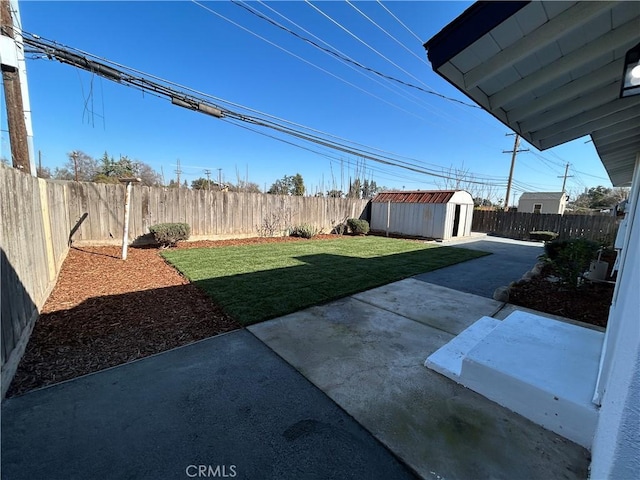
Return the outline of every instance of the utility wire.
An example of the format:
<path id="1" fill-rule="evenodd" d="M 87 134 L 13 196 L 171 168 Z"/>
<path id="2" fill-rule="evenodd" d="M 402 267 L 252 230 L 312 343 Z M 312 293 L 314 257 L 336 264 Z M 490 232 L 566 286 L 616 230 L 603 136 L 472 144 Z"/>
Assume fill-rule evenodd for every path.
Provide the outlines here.
<path id="1" fill-rule="evenodd" d="M 245 27 L 197 1 L 198 0 L 192 0 L 193 3 L 207 11 L 243 30 L 301 61 L 347 84 L 352 87 L 385 103 L 393 107 L 401 110 L 408 114 L 424 120 L 427 120 L 413 112 L 411 112 L 388 101 L 337 75 L 319 66 L 281 46 L 273 42 Z"/>
<path id="2" fill-rule="evenodd" d="M 322 15 L 351 36 L 393 65 L 404 73 L 421 83 L 422 83 L 428 88 L 426 84 L 409 72 L 372 47 L 339 23 L 320 9 L 307 0 L 305 2 Z M 355 61 L 356 65 L 371 72 L 388 79 L 419 90 L 432 95 L 473 108 L 482 108 L 476 105 L 467 103 L 460 100 L 451 98 L 437 92 L 423 88 L 388 75 L 382 73 L 374 69 L 365 66 Z"/>
<path id="3" fill-rule="evenodd" d="M 417 35 L 407 26 L 384 5 L 380 0 L 377 0 L 377 3 L 385 10 L 412 35 L 421 43 L 423 43 L 423 40 Z"/>
<path id="4" fill-rule="evenodd" d="M 264 6 L 302 30 L 320 41 L 326 45 L 328 45 L 333 49 L 334 49 L 346 58 L 351 58 L 346 55 L 333 47 L 323 40 L 309 32 L 292 21 L 269 6 L 261 2 L 260 3 Z M 228 19 L 222 15 L 210 9 L 199 4 L 196 0 L 192 0 L 192 2 L 219 17 L 224 19 L 229 22 L 235 25 L 239 25 L 238 24 Z M 436 92 L 434 94 L 453 101 L 453 105 L 461 109 L 463 105 L 475 107 L 477 105 L 472 105 L 461 102 L 455 99 L 451 99 Z M 456 123 L 456 119 L 450 115 L 441 113 L 436 110 L 433 110 L 436 114 L 451 122 Z M 489 123 L 486 118 L 478 117 L 473 113 L 470 114 L 474 116 L 484 123 L 495 127 L 494 123 Z M 411 115 L 424 120 L 430 123 L 434 123 L 414 113 L 410 113 Z M 401 110 L 406 112 L 407 111 L 385 100 L 382 101 L 395 107 Z M 258 35 L 243 27 L 239 26 L 241 28 L 258 37 Z M 487 145 L 491 148 L 494 148 L 481 140 L 480 139 L 480 143 Z M 375 98 L 380 98 L 373 94 L 366 92 Z M 268 21 L 273 24 L 273 20 L 267 17 Z M 278 26 L 278 28 L 282 28 L 286 30 L 286 27 Z M 267 40 L 264 40 L 271 44 L 274 43 Z M 357 86 L 359 90 L 363 90 Z M 278 46 L 281 50 L 283 48 Z M 439 123 L 438 126 L 442 126 Z M 201 94 L 203 92 L 198 92 Z M 477 107 L 479 109 L 481 107 Z"/>
<path id="5" fill-rule="evenodd" d="M 376 154 L 368 150 L 337 142 L 266 119 L 237 112 L 221 106 L 212 104 L 208 101 L 150 80 L 147 76 L 134 76 L 127 72 L 115 67 L 113 62 L 106 61 L 112 65 L 88 58 L 92 57 L 99 58 L 90 54 L 80 55 L 71 49 L 26 32 L 22 32 L 25 36 L 24 43 L 33 49 L 37 53 L 43 53 L 49 58 L 95 73 L 112 81 L 143 90 L 154 95 L 170 99 L 173 104 L 219 118 L 230 118 L 254 125 L 271 129 L 300 139 L 385 165 L 392 166 L 433 177 L 454 180 L 455 177 L 424 168 L 419 165 L 388 156 Z M 485 185 L 496 185 L 492 183 L 466 179 L 466 183 Z"/>
<path id="6" fill-rule="evenodd" d="M 440 98 L 474 108 L 480 108 L 479 106 L 446 96 L 438 92 L 409 83 L 387 74 L 382 73 L 375 69 L 368 67 L 361 63 L 349 57 L 334 50 L 321 46 L 316 42 L 282 25 L 257 11 L 246 6 L 242 3 L 235 0 L 230 0 L 236 5 L 243 8 L 250 13 L 280 29 L 313 46 L 341 60 L 386 79 Z M 419 80 L 411 74 L 368 45 L 314 6 L 307 2 L 319 12 L 355 38 L 363 43 L 398 68 L 410 76 Z M 196 4 L 200 5 L 196 0 L 191 0 Z"/>
<path id="7" fill-rule="evenodd" d="M 222 119 L 225 121 L 240 128 L 247 130 L 272 139 L 295 147 L 318 155 L 327 159 L 332 163 L 343 162 L 348 166 L 352 166 L 354 162 L 348 158 L 340 157 L 323 152 L 316 149 L 310 148 L 295 142 L 282 138 L 243 124 L 237 121 L 228 119 Z M 389 180 L 397 180 L 399 179 L 406 182 L 419 183 L 424 183 L 423 181 L 410 177 L 387 171 L 379 167 L 371 166 L 367 168 L 372 172 L 376 172 L 376 178 L 381 178 Z M 504 187 L 505 185 L 498 184 L 494 186 Z"/>
<path id="8" fill-rule="evenodd" d="M 338 56 L 334 55 L 331 50 L 321 47 L 314 41 L 307 42 L 315 48 L 346 66 L 361 75 L 393 93 L 400 96 L 422 108 L 432 111 L 424 101 L 412 92 L 405 91 L 396 84 L 391 82 L 385 83 L 369 72 L 358 68 L 350 61 L 344 59 L 349 57 L 339 50 L 318 37 L 275 10 L 271 7 L 259 1 L 260 4 L 272 11 L 306 33 L 329 47 L 339 54 Z M 275 26 L 300 38 L 300 36 L 283 25 L 267 16 L 253 7 L 248 5 L 243 2 L 237 2 L 232 0 L 232 3 L 243 8 L 257 17 L 266 21 Z M 391 103 L 368 91 L 369 95 L 386 103 L 395 107 L 399 110 L 421 119 L 426 122 L 437 125 L 437 123 L 429 119 L 414 113 L 410 112 L 396 104 Z"/>
<path id="9" fill-rule="evenodd" d="M 407 100 L 431 112 L 438 114 L 430 105 L 412 91 L 407 91 L 398 84 L 383 78 L 387 83 L 385 83 L 377 78 L 380 77 L 365 69 L 359 68 L 355 65 L 355 61 L 339 49 L 320 38 L 270 6 L 258 0 L 260 4 L 299 29 L 328 47 L 324 48 L 312 41 L 306 42 L 332 58 L 339 61 L 344 65 L 368 79 L 395 94 L 401 96 Z M 272 19 L 252 6 L 248 5 L 244 2 L 240 2 L 235 5 L 241 6 L 260 18 L 301 39 L 304 38 L 283 25 Z M 436 122 L 421 117 L 425 122 L 436 124 Z"/>
<path id="10" fill-rule="evenodd" d="M 358 68 L 354 64 L 355 60 L 337 48 L 306 29 L 262 1 L 258 0 L 261 5 L 293 25 L 300 30 L 309 35 L 346 59 L 335 55 L 331 52 L 316 46 L 314 42 L 310 44 L 332 58 L 339 61 L 346 66 L 395 94 L 403 97 L 409 101 L 430 112 L 445 118 L 446 117 L 412 90 L 404 89 L 402 85 L 379 76 L 365 69 Z M 247 5 L 246 2 L 241 2 L 244 7 L 257 11 L 254 7 Z M 441 125 L 433 121 L 422 118 L 428 123 L 436 125 Z M 288 32 L 291 31 L 279 23 L 278 27 Z M 266 21 L 274 21 L 267 16 Z M 258 13 L 264 15 L 264 13 L 258 11 Z M 384 84 L 381 80 L 384 80 Z"/>
<path id="11" fill-rule="evenodd" d="M 348 0 L 346 0 L 346 3 L 358 12 L 362 16 L 393 40 L 404 49 L 421 62 L 430 67 L 429 63 L 425 59 L 425 58 L 418 55 L 416 53 L 401 42 L 391 34 L 372 19 L 361 10 Z"/>

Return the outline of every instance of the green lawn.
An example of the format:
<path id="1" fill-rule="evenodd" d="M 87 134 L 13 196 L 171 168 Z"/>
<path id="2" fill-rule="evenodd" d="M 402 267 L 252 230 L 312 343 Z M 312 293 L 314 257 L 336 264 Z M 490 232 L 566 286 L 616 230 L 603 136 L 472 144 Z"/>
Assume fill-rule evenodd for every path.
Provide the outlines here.
<path id="1" fill-rule="evenodd" d="M 161 254 L 193 283 L 203 290 L 236 319 L 246 325 L 283 315 L 310 306 L 349 295 L 411 276 L 482 256 L 487 253 L 463 249 L 383 237 L 368 236 L 364 237 L 345 237 L 333 240 L 316 240 L 231 247 L 175 250 L 166 251 Z"/>

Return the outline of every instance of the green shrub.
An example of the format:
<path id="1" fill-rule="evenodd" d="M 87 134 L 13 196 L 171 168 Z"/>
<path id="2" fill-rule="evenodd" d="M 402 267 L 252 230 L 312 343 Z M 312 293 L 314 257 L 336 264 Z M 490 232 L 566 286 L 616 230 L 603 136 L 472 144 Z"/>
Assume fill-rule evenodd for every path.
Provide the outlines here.
<path id="1" fill-rule="evenodd" d="M 549 242 L 552 241 L 558 237 L 557 233 L 549 231 L 530 231 L 529 234 L 530 239 L 533 240 Z"/>
<path id="2" fill-rule="evenodd" d="M 575 288 L 579 285 L 579 278 L 584 272 L 588 270 L 591 260 L 595 259 L 598 250 L 600 246 L 597 242 L 581 238 L 566 240 L 549 242 L 545 246 L 546 257 L 553 267 L 556 273 L 563 283 Z"/>
<path id="3" fill-rule="evenodd" d="M 313 237 L 318 233 L 317 229 L 313 226 L 308 224 L 301 224 L 303 225 L 296 226 L 291 229 L 290 236 L 295 237 L 299 237 L 309 239 Z"/>
<path id="4" fill-rule="evenodd" d="M 560 251 L 565 248 L 569 242 L 569 240 L 553 240 L 555 241 L 547 242 L 544 246 L 545 253 L 544 256 L 545 258 L 551 261 L 556 259 Z"/>
<path id="5" fill-rule="evenodd" d="M 163 224 L 157 224 L 149 227 L 149 231 L 153 236 L 156 242 L 164 248 L 175 245 L 179 241 L 188 239 L 190 235 L 190 226 L 185 223 L 165 223 Z"/>
<path id="6" fill-rule="evenodd" d="M 361 219 L 351 218 L 347 220 L 347 224 L 350 230 L 353 234 L 362 235 L 369 233 L 369 225 L 368 221 Z"/>

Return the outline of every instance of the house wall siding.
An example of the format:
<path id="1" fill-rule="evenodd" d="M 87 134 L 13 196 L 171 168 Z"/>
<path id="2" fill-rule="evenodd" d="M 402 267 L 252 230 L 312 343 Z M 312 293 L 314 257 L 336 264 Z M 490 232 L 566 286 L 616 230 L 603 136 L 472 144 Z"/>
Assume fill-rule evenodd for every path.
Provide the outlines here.
<path id="1" fill-rule="evenodd" d="M 640 319 L 638 315 L 640 309 L 640 153 L 636 162 L 632 195 L 634 208 L 627 227 L 628 233 L 623 247 L 626 251 L 619 274 L 608 324 L 605 355 L 603 366 L 605 370 L 604 391 L 602 395 L 600 412 L 592 449 L 591 479 L 637 478 L 640 467 L 640 403 Z"/>

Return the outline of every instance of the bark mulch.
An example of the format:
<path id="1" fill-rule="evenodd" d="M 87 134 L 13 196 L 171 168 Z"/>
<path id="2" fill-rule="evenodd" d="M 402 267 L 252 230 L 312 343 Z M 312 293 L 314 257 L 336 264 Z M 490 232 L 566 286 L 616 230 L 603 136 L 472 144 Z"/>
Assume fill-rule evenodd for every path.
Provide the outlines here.
<path id="1" fill-rule="evenodd" d="M 125 363 L 226 332 L 241 328 L 240 324 L 226 314 L 206 295 L 164 261 L 156 247 L 129 248 L 127 261 L 120 260 L 121 248 L 113 246 L 96 247 L 72 247 L 64 262 L 56 285 L 43 308 L 6 397 L 19 395 L 35 389 Z M 267 243 L 305 241 L 297 238 L 277 237 L 210 241 L 182 242 L 176 248 L 206 248 Z M 315 238 L 324 239 L 341 238 L 334 235 L 322 235 Z"/>
<path id="2" fill-rule="evenodd" d="M 549 266 L 545 266 L 540 274 L 527 281 L 521 281 L 511 287 L 509 298 L 510 303 L 530 308 L 535 310 L 565 317 L 601 327 L 606 327 L 614 288 L 613 284 L 587 282 L 578 288 L 574 289 L 561 285 L 557 282 L 552 281 L 554 272 Z"/>

